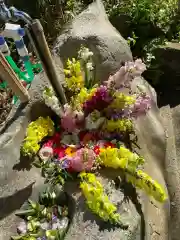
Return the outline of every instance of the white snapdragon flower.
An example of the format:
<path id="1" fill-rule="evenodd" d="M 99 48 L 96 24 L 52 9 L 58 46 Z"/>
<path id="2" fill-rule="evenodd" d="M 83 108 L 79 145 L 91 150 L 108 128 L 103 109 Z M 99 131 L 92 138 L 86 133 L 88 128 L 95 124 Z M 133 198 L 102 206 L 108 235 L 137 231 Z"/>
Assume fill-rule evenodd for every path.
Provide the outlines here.
<path id="1" fill-rule="evenodd" d="M 92 71 L 94 68 L 92 62 L 87 62 L 86 67 L 89 71 Z"/>
<path id="2" fill-rule="evenodd" d="M 45 221 L 46 222 L 44 222 L 40 224 L 40 228 L 43 230 L 47 230 L 50 229 L 50 224 L 49 223 Z"/>
<path id="3" fill-rule="evenodd" d="M 44 92 L 43 93 L 43 97 L 46 105 L 52 109 L 58 116 L 61 116 L 62 114 L 62 109 L 58 99 L 54 94 L 53 90 L 50 86 L 50 88 L 46 88 Z"/>
<path id="4" fill-rule="evenodd" d="M 89 49 L 85 47 L 81 47 L 80 51 L 79 52 L 79 58 L 85 61 L 86 63 L 89 59 L 90 58 L 93 56 L 93 52 L 89 51 Z"/>
<path id="5" fill-rule="evenodd" d="M 67 133 L 63 135 L 62 139 L 61 140 L 61 144 L 68 145 L 70 146 L 70 144 L 71 146 L 73 142 L 75 144 L 73 145 L 78 145 L 79 144 L 79 140 L 78 133 L 77 131 L 76 133 L 68 134 Z"/>
<path id="6" fill-rule="evenodd" d="M 91 130 L 98 129 L 102 124 L 105 120 L 105 118 L 104 117 L 100 117 L 100 118 L 94 121 L 90 115 L 86 118 L 86 129 Z"/>

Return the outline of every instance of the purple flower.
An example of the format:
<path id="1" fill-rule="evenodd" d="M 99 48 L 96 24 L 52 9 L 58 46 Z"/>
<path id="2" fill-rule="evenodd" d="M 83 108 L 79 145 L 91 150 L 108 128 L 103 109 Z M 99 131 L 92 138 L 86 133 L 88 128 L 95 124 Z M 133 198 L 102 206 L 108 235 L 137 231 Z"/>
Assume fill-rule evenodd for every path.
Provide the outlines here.
<path id="1" fill-rule="evenodd" d="M 85 111 L 85 116 L 86 116 L 91 113 L 95 110 L 96 110 L 100 111 L 104 109 L 111 103 L 113 99 L 106 86 L 100 86 L 96 91 L 94 95 L 88 100 L 84 103 L 83 107 L 84 113 Z"/>
<path id="2" fill-rule="evenodd" d="M 71 158 L 67 159 L 66 159 L 62 162 L 61 167 L 63 169 L 68 169 L 70 166 L 71 162 Z"/>
<path id="3" fill-rule="evenodd" d="M 124 109 L 118 109 L 110 108 L 106 109 L 105 114 L 107 119 L 111 119 L 116 120 L 124 118 L 136 118 L 140 116 L 145 115 L 151 107 L 151 98 L 145 93 L 141 93 L 137 96 L 135 104 Z"/>
<path id="4" fill-rule="evenodd" d="M 130 110 L 128 108 L 126 111 L 122 109 L 116 109 L 110 108 L 112 109 L 107 109 L 106 114 L 105 112 L 106 118 L 110 120 L 111 119 L 116 120 L 126 117 L 130 116 L 129 115 Z"/>
<path id="5" fill-rule="evenodd" d="M 105 112 L 105 114 L 106 118 L 110 120 L 111 119 L 116 120 L 124 118 L 130 118 L 132 113 L 132 111 L 131 107 L 128 107 L 124 109 L 120 109 L 108 108 Z"/>
<path id="6" fill-rule="evenodd" d="M 57 220 L 57 216 L 53 214 L 52 217 L 52 221 L 56 221 Z"/>
<path id="7" fill-rule="evenodd" d="M 101 138 L 103 138 L 107 140 L 111 141 L 115 139 L 121 141 L 123 138 L 123 134 L 122 134 L 118 132 L 113 132 L 111 133 L 107 132 L 101 132 L 100 134 Z"/>

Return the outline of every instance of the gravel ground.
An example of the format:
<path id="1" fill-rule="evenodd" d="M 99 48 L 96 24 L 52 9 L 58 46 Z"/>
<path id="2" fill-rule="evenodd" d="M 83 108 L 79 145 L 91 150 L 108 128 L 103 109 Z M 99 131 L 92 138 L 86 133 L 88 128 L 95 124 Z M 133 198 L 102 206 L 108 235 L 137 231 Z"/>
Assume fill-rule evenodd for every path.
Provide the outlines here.
<path id="1" fill-rule="evenodd" d="M 11 110 L 12 106 L 12 94 L 11 90 L 7 89 L 3 90 L 5 89 L 0 89 L 0 124 L 4 122 L 9 114 Z"/>

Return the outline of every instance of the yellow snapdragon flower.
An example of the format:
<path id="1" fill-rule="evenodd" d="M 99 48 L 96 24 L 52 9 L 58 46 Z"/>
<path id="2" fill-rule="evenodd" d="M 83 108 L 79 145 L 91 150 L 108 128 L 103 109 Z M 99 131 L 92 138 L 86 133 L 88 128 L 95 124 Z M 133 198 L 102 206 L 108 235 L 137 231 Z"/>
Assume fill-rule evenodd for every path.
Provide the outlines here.
<path id="1" fill-rule="evenodd" d="M 161 185 L 156 181 L 152 179 L 149 175 L 141 170 L 138 170 L 134 172 L 128 172 L 127 170 L 126 178 L 128 182 L 130 182 L 136 187 L 145 191 L 148 195 L 153 197 L 156 201 L 163 202 L 167 200 L 167 195 L 165 191 Z"/>
<path id="2" fill-rule="evenodd" d="M 159 184 L 154 180 L 147 174 L 141 170 L 136 169 L 144 163 L 144 159 L 138 156 L 137 154 L 133 153 L 126 148 L 124 147 L 120 147 L 120 149 L 114 148 L 100 149 L 99 160 L 100 158 L 100 163 L 106 167 L 110 167 L 116 169 L 122 169 L 124 170 L 127 181 L 131 183 L 136 187 L 145 191 L 148 195 L 152 196 L 156 200 L 160 202 L 164 202 L 167 198 L 167 196 L 162 186 Z"/>
<path id="3" fill-rule="evenodd" d="M 86 202 L 90 210 L 96 214 L 105 221 L 109 221 L 112 223 L 120 223 L 120 215 L 116 213 L 117 209 L 115 205 L 111 203 L 107 196 L 104 192 L 103 187 L 99 181 L 97 179 L 94 174 L 90 173 L 81 173 L 80 176 L 81 180 L 80 187 L 86 199 Z"/>
<path id="4" fill-rule="evenodd" d="M 123 109 L 135 103 L 135 98 L 134 96 L 130 96 L 123 94 L 125 93 L 119 92 L 115 92 L 114 96 L 114 100 L 113 101 L 110 105 L 109 108 L 118 109 Z"/>
<path id="5" fill-rule="evenodd" d="M 39 142 L 41 142 L 44 137 L 48 136 L 52 136 L 54 133 L 54 124 L 52 120 L 48 117 L 44 118 L 43 117 L 39 117 L 36 121 L 30 123 L 27 129 L 26 136 L 26 138 L 25 138 L 21 148 L 23 154 L 26 155 L 32 155 L 37 153 L 40 148 Z"/>
<path id="6" fill-rule="evenodd" d="M 69 60 L 68 58 L 67 65 L 67 69 L 64 69 L 65 76 L 65 80 L 68 88 L 73 92 L 77 92 L 78 91 L 83 87 L 84 87 L 84 83 L 83 74 L 81 70 L 81 68 L 80 61 L 77 61 L 74 57 L 71 62 L 70 58 Z"/>
<path id="7" fill-rule="evenodd" d="M 84 87 L 82 88 L 81 88 L 80 92 L 74 97 L 72 99 L 72 103 L 75 107 L 77 109 L 81 108 L 84 102 L 91 98 L 94 94 L 96 92 L 96 88 L 93 88 L 89 90 Z"/>
<path id="8" fill-rule="evenodd" d="M 114 120 L 110 119 L 112 120 L 106 120 L 103 126 L 103 130 L 107 130 L 108 132 L 112 132 L 116 131 L 119 132 L 123 132 L 132 131 L 133 127 L 133 125 L 132 121 L 128 119 L 124 119 Z"/>
<path id="9" fill-rule="evenodd" d="M 136 154 L 132 152 L 128 149 L 122 146 L 118 149 L 119 148 L 110 148 L 112 147 L 104 148 L 100 149 L 100 155 L 99 153 L 100 162 L 106 167 L 110 167 L 116 169 L 120 168 L 123 169 L 127 169 L 125 168 L 136 170 L 136 168 L 144 163 L 144 159 L 140 157 Z"/>

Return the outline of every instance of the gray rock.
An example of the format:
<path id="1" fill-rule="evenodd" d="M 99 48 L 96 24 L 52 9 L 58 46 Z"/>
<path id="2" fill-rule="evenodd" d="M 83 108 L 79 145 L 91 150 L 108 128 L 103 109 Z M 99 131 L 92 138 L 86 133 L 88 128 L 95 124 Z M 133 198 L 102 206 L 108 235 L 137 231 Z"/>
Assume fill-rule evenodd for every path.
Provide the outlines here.
<path id="1" fill-rule="evenodd" d="M 136 78 L 133 84 L 133 88 L 137 85 L 141 87 L 151 96 L 152 100 L 152 106 L 150 111 L 146 115 L 139 118 L 135 121 L 135 127 L 138 138 L 140 148 L 140 153 L 145 159 L 145 170 L 151 177 L 157 181 L 163 186 L 168 196 L 169 188 L 167 191 L 166 179 L 166 170 L 168 166 L 166 164 L 166 154 L 167 144 L 165 131 L 162 116 L 161 118 L 160 112 L 157 106 L 157 101 L 155 92 L 153 88 L 142 78 Z M 156 239 L 169 240 L 170 238 L 169 224 L 170 210 L 170 205 L 169 198 L 165 204 L 160 204 L 149 199 L 143 194 L 141 198 L 143 202 L 143 211 L 146 223 L 146 235 L 147 239 L 156 240 Z"/>
<path id="2" fill-rule="evenodd" d="M 103 170 L 98 178 L 103 185 L 105 190 L 108 195 L 109 199 L 117 206 L 118 212 L 120 214 L 122 222 L 129 225 L 128 231 L 118 227 L 114 227 L 109 224 L 102 221 L 88 209 L 83 196 L 82 195 L 77 184 L 72 182 L 68 183 L 66 186 L 66 191 L 73 196 L 74 200 L 77 204 L 76 205 L 73 221 L 67 234 L 65 240 L 75 239 L 76 240 L 83 240 L 87 239 L 92 240 L 99 240 L 103 239 L 108 240 L 113 239 L 117 240 L 122 239 L 130 239 L 134 240 L 135 239 L 140 240 L 141 230 L 142 232 L 144 227 L 144 223 L 143 214 L 141 208 L 141 204 L 138 205 L 137 195 L 129 195 L 128 201 L 125 200 L 125 195 L 120 189 L 116 189 L 111 183 L 112 179 L 115 179 L 119 175 L 117 171 L 108 169 L 104 172 Z M 136 205 L 132 204 L 136 202 Z M 135 198 L 132 200 L 133 196 Z"/>
<path id="3" fill-rule="evenodd" d="M 116 69 L 120 67 L 121 63 L 126 61 L 132 59 L 132 55 L 130 51 L 129 47 L 127 43 L 118 32 L 110 23 L 107 16 L 103 5 L 100 0 L 98 0 L 93 3 L 89 5 L 89 7 L 74 19 L 71 24 L 69 24 L 58 38 L 54 48 L 54 52 L 59 55 L 64 64 L 68 58 L 76 57 L 81 44 L 87 46 L 90 50 L 94 52 L 94 61 L 96 65 L 96 76 L 98 80 L 107 80 L 109 74 L 113 73 Z"/>

